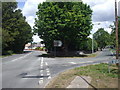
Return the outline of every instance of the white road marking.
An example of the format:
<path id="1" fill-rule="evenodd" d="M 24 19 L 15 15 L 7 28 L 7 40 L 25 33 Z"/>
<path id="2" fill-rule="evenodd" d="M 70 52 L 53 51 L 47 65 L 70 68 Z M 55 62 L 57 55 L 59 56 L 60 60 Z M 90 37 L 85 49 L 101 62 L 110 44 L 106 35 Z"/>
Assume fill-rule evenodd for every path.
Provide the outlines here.
<path id="1" fill-rule="evenodd" d="M 32 52 L 28 54 L 21 57 L 17 58 L 11 61 L 13 62 L 24 58 L 31 54 Z"/>
<path id="2" fill-rule="evenodd" d="M 51 76 L 49 76 L 48 79 L 51 79 Z"/>
<path id="3" fill-rule="evenodd" d="M 72 64 L 76 64 L 78 63 L 72 62 L 68 62 Z"/>
<path id="4" fill-rule="evenodd" d="M 47 73 L 48 76 L 50 76 L 50 73 Z"/>
<path id="5" fill-rule="evenodd" d="M 50 71 L 48 65 L 48 63 L 46 61 L 45 64 L 47 66 L 46 70 L 48 78 L 49 79 L 51 79 L 51 76 Z"/>
<path id="6" fill-rule="evenodd" d="M 43 64 L 41 64 L 41 69 L 43 66 Z"/>
<path id="7" fill-rule="evenodd" d="M 78 62 L 81 63 L 87 63 L 85 62 Z"/>
<path id="8" fill-rule="evenodd" d="M 45 62 L 46 66 L 48 66 L 48 64 L 49 63 Z"/>
<path id="9" fill-rule="evenodd" d="M 83 62 L 68 62 L 71 64 L 78 64 L 76 63 L 80 64 L 89 63 L 95 62 L 93 61 L 85 61 Z"/>
<path id="10" fill-rule="evenodd" d="M 43 80 L 43 78 L 40 78 L 40 80 Z"/>
<path id="11" fill-rule="evenodd" d="M 85 63 L 91 62 L 95 62 L 93 61 L 88 61 L 86 62 Z"/>
<path id="12" fill-rule="evenodd" d="M 47 73 L 50 73 L 50 71 L 47 71 Z"/>
<path id="13" fill-rule="evenodd" d="M 42 84 L 43 82 L 43 80 L 39 80 L 38 84 Z"/>
<path id="14" fill-rule="evenodd" d="M 43 74 L 40 75 L 43 76 Z"/>
<path id="15" fill-rule="evenodd" d="M 45 69 L 48 71 L 49 71 L 49 68 Z"/>
<path id="16" fill-rule="evenodd" d="M 40 70 L 41 74 L 43 71 L 44 70 Z"/>
<path id="17" fill-rule="evenodd" d="M 43 62 L 43 56 L 41 59 L 41 62 Z"/>

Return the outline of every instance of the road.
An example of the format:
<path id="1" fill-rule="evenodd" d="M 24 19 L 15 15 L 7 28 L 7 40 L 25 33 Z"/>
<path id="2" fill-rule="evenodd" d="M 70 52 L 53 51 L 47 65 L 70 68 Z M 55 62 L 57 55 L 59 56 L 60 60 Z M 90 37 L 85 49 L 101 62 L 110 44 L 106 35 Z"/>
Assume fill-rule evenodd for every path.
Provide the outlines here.
<path id="1" fill-rule="evenodd" d="M 113 57 L 108 49 L 106 49 L 101 52 L 100 51 L 97 57 L 85 58 L 53 58 L 41 57 L 40 55 L 44 54 L 46 52 L 40 51 L 32 51 L 21 54 L 17 54 L 12 56 L 6 57 L 2 59 L 2 88 L 42 88 L 55 76 L 61 72 L 66 71 L 64 70 L 70 69 L 75 67 L 79 67 L 85 65 L 97 63 L 105 62 L 109 61 L 114 58 Z"/>

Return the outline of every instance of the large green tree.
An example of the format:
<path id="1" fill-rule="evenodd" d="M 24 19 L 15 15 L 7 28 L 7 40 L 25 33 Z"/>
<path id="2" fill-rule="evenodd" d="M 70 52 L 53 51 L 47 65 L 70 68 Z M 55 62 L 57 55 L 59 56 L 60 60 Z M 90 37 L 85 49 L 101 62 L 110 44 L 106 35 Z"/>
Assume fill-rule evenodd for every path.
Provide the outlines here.
<path id="1" fill-rule="evenodd" d="M 31 41 L 32 39 L 32 31 L 30 25 L 26 22 L 25 18 L 26 19 L 22 14 L 20 9 L 17 10 L 17 2 L 2 2 L 2 46 L 3 54 L 7 54 L 8 51 L 11 51 L 15 53 L 19 53 L 23 51 L 25 44 Z"/>
<path id="2" fill-rule="evenodd" d="M 92 52 L 92 39 L 90 38 L 86 39 L 88 40 L 82 41 L 83 42 L 79 44 L 81 45 L 78 46 L 80 46 L 80 50 L 89 51 L 87 52 Z M 97 51 L 98 47 L 98 45 L 96 41 L 97 40 L 93 40 L 93 47 L 94 51 Z"/>
<path id="3" fill-rule="evenodd" d="M 56 40 L 61 40 L 63 43 L 64 51 L 72 50 L 76 50 L 78 47 L 79 43 L 81 43 L 81 41 L 86 40 L 90 33 L 90 31 L 92 28 L 91 15 L 92 17 L 92 11 L 88 5 L 83 3 L 84 2 L 45 2 L 43 3 L 38 5 L 38 12 L 35 14 L 37 14 L 37 18 L 35 23 L 35 27 L 34 28 L 36 32 L 37 32 L 40 37 L 41 38 L 43 39 L 46 46 L 49 50 L 52 46 L 53 48 L 53 41 Z"/>
<path id="4" fill-rule="evenodd" d="M 97 32 L 95 33 L 94 33 L 93 37 L 96 41 L 98 43 L 98 47 L 102 50 L 104 48 L 108 45 L 110 45 L 111 39 L 110 40 L 110 35 L 106 30 L 105 32 L 104 28 L 99 28 Z"/>

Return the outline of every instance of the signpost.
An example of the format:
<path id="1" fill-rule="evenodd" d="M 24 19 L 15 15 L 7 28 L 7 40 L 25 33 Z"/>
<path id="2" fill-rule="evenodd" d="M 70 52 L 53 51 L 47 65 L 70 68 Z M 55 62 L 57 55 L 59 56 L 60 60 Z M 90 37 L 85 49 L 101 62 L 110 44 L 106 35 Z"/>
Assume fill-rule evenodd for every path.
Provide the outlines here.
<path id="1" fill-rule="evenodd" d="M 54 40 L 54 47 L 61 47 L 62 45 L 62 41 L 58 40 Z"/>
<path id="2" fill-rule="evenodd" d="M 108 71 L 110 74 L 110 65 L 112 64 L 116 64 L 120 63 L 120 62 L 117 58 L 117 60 L 112 60 L 108 62 Z"/>
<path id="3" fill-rule="evenodd" d="M 62 41 L 58 40 L 54 40 L 54 56 L 56 56 L 56 47 L 61 47 L 62 45 Z"/>

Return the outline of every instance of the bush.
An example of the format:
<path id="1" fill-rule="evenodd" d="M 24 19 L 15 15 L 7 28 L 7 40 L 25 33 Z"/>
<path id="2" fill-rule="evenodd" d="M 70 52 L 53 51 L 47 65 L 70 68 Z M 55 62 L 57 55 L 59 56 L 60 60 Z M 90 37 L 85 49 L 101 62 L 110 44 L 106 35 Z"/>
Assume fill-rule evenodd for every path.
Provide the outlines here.
<path id="1" fill-rule="evenodd" d="M 2 51 L 2 55 L 12 55 L 13 53 L 13 51 L 11 50 L 7 50 L 9 51 Z"/>
<path id="2" fill-rule="evenodd" d="M 38 47 L 36 48 L 34 49 L 36 50 L 45 50 L 45 47 Z"/>

